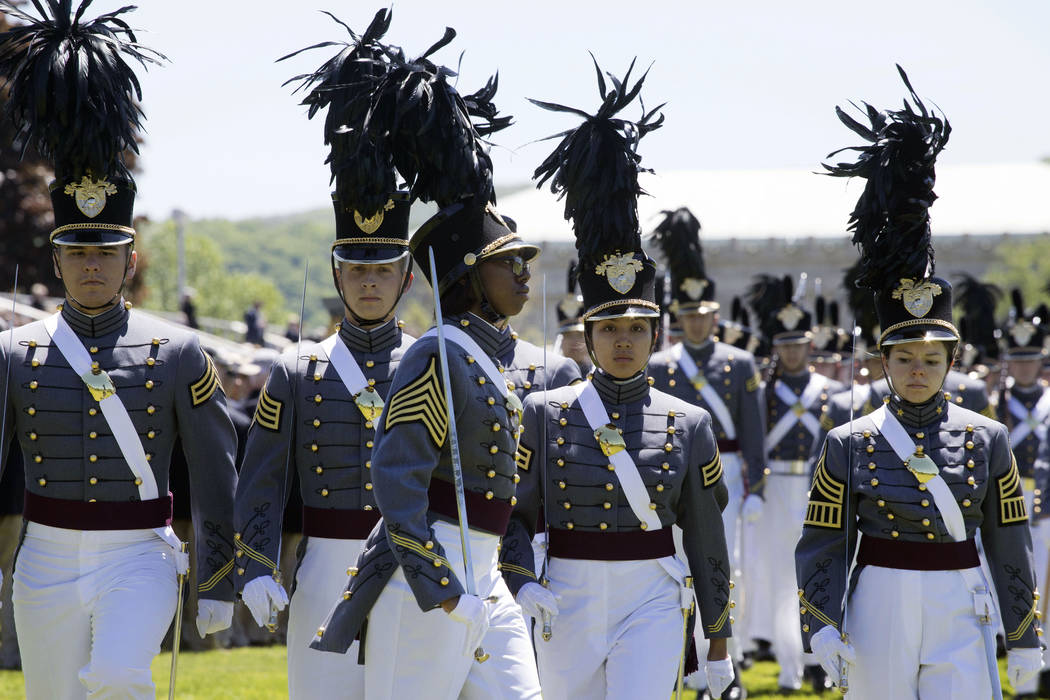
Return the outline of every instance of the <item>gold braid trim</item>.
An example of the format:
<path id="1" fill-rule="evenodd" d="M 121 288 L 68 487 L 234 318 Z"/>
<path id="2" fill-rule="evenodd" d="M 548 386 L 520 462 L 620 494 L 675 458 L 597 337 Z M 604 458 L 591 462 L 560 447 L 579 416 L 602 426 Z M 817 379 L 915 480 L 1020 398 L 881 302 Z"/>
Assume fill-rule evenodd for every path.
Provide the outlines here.
<path id="1" fill-rule="evenodd" d="M 701 472 L 703 480 L 703 487 L 708 488 L 716 484 L 722 476 L 723 470 L 719 452 L 716 447 L 714 458 L 708 464 L 701 466 Z"/>
<path id="2" fill-rule="evenodd" d="M 722 630 L 728 620 L 731 606 L 731 601 L 727 601 L 727 603 L 719 618 L 712 624 L 707 626 L 708 633 L 716 633 Z"/>
<path id="3" fill-rule="evenodd" d="M 262 564 L 273 571 L 279 570 L 278 565 L 263 554 L 254 549 L 242 540 L 237 542 L 237 548 L 243 550 L 244 554 L 250 558 Z"/>
<path id="4" fill-rule="evenodd" d="M 513 233 L 501 237 L 491 242 L 483 248 L 481 250 L 477 255 L 478 258 L 481 258 L 507 243 L 513 240 L 520 240 L 520 235 Z"/>
<path id="5" fill-rule="evenodd" d="M 348 238 L 338 239 L 332 244 L 331 249 L 334 250 L 337 246 L 346 245 L 366 245 L 379 246 L 384 245 L 408 248 L 408 241 L 399 238 L 379 237 L 367 237 L 365 238 Z"/>
<path id="6" fill-rule="evenodd" d="M 883 340 L 892 332 L 902 328 L 920 325 L 936 325 L 950 330 L 958 341 L 960 337 L 957 328 L 950 322 L 939 319 L 923 319 L 911 319 L 894 324 L 882 332 L 879 339 L 878 346 L 881 347 Z"/>
<path id="7" fill-rule="evenodd" d="M 390 538 L 396 544 L 412 551 L 423 557 L 439 563 L 450 569 L 452 568 L 448 561 L 443 557 L 426 548 L 416 540 L 394 533 L 388 529 L 387 531 Z"/>
<path id="8" fill-rule="evenodd" d="M 506 563 L 500 563 L 498 566 L 499 569 L 506 572 L 525 576 L 535 580 L 536 578 L 534 573 L 523 567 L 517 565 Z"/>
<path id="9" fill-rule="evenodd" d="M 622 306 L 632 305 L 641 306 L 659 312 L 660 308 L 657 304 L 643 299 L 622 299 L 620 300 L 615 300 L 603 303 L 585 312 L 582 317 L 582 321 L 587 321 L 596 314 L 606 309 L 616 306 Z"/>
<path id="10" fill-rule="evenodd" d="M 198 585 L 198 593 L 206 592 L 212 590 L 216 585 L 232 571 L 234 564 L 233 559 L 229 560 L 206 581 Z"/>
<path id="11" fill-rule="evenodd" d="M 534 452 L 519 442 L 515 455 L 515 463 L 518 468 L 524 471 L 528 471 L 530 467 L 532 457 Z"/>
<path id="12" fill-rule="evenodd" d="M 134 237 L 136 233 L 135 229 L 127 226 L 100 222 L 96 223 L 78 222 L 63 225 L 58 227 L 51 232 L 49 240 L 53 242 L 56 235 L 69 231 L 78 230 L 104 230 L 122 232 Z"/>
<path id="13" fill-rule="evenodd" d="M 1017 641 L 1021 639 L 1032 623 L 1036 613 L 1034 603 L 1027 615 L 1022 619 L 1018 626 L 1014 631 L 1007 634 L 1007 641 Z"/>
<path id="14" fill-rule="evenodd" d="M 801 591 L 799 591 L 799 596 L 801 608 L 806 610 L 807 612 L 826 625 L 838 630 L 837 624 L 833 621 L 829 617 L 807 600 Z"/>

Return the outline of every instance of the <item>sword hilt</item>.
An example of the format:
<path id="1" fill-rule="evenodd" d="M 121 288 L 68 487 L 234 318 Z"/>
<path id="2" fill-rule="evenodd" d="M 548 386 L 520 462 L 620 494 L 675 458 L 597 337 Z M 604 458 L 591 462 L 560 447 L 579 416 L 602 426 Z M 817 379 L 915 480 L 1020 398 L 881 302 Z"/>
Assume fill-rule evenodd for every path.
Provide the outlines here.
<path id="1" fill-rule="evenodd" d="M 278 628 L 278 619 L 279 611 L 276 605 L 271 601 L 270 606 L 269 617 L 265 626 L 268 632 L 272 633 L 276 633 Z M 273 580 L 279 585 L 282 581 L 280 571 L 273 571 Z"/>
<path id="2" fill-rule="evenodd" d="M 840 657 L 839 662 L 839 679 L 838 690 L 840 694 L 845 695 L 849 692 L 848 673 L 849 665 L 845 660 Z M 844 643 L 848 644 L 848 636 L 844 632 L 841 637 Z"/>
<path id="3" fill-rule="evenodd" d="M 542 637 L 543 641 L 548 642 L 552 639 L 551 614 L 545 610 L 541 612 L 542 618 Z M 550 582 L 545 576 L 540 582 L 543 587 L 549 589 L 550 587 Z"/>

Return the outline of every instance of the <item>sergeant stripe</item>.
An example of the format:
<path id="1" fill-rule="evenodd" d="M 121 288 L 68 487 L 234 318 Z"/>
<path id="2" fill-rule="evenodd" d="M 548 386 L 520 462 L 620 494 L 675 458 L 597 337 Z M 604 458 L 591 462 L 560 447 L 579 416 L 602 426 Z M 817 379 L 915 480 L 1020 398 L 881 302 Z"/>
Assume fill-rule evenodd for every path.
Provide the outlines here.
<path id="1" fill-rule="evenodd" d="M 728 601 L 722 613 L 715 623 L 707 626 L 708 633 L 716 633 L 722 630 L 729 618 L 731 605 L 731 601 Z"/>
<path id="2" fill-rule="evenodd" d="M 436 447 L 442 447 L 447 436 L 448 426 L 448 419 L 446 401 L 437 375 L 437 357 L 432 355 L 428 366 L 422 374 L 395 394 L 388 407 L 385 427 L 388 432 L 392 426 L 402 423 L 422 422 Z"/>
<path id="3" fill-rule="evenodd" d="M 1014 631 L 1007 634 L 1008 641 L 1017 641 L 1021 639 L 1031 624 L 1035 617 L 1035 606 L 1033 606 L 1022 620 L 1019 625 Z"/>
<path id="4" fill-rule="evenodd" d="M 500 563 L 498 566 L 499 569 L 506 572 L 525 576 L 533 579 L 537 579 L 534 573 L 523 567 L 507 563 Z"/>
<path id="5" fill-rule="evenodd" d="M 533 451 L 519 442 L 515 455 L 515 463 L 518 468 L 524 471 L 528 471 L 530 467 Z"/>
<path id="6" fill-rule="evenodd" d="M 1021 488 L 1021 482 L 1016 460 L 1012 458 L 1010 470 L 998 480 L 998 487 L 1000 503 L 1000 524 L 1005 525 L 1028 521 L 1025 502 Z"/>
<path id="7" fill-rule="evenodd" d="M 701 471 L 703 479 L 703 487 L 708 488 L 716 484 L 722 476 L 723 471 L 719 453 L 716 447 L 714 459 L 707 464 L 701 467 Z"/>
<path id="8" fill-rule="evenodd" d="M 273 432 L 279 432 L 283 403 L 270 397 L 264 386 L 259 398 L 253 420 L 262 427 Z"/>
<path id="9" fill-rule="evenodd" d="M 827 452 L 823 452 L 818 461 L 815 471 L 805 518 L 804 525 L 836 529 L 843 528 L 842 511 L 845 495 L 845 484 L 837 480 L 827 471 L 825 458 Z"/>
<path id="10" fill-rule="evenodd" d="M 218 583 L 230 573 L 234 565 L 234 560 L 229 560 L 206 581 L 198 585 L 198 592 L 201 593 L 212 590 Z"/>
<path id="11" fill-rule="evenodd" d="M 203 375 L 189 387 L 193 407 L 197 407 L 207 401 L 214 393 L 216 389 L 220 387 L 218 376 L 213 362 L 210 356 L 205 353 L 206 367 Z"/>
<path id="12" fill-rule="evenodd" d="M 388 535 L 395 543 L 420 555 L 433 561 L 438 562 L 451 569 L 449 562 L 443 557 L 426 548 L 416 540 L 394 533 L 388 529 Z"/>

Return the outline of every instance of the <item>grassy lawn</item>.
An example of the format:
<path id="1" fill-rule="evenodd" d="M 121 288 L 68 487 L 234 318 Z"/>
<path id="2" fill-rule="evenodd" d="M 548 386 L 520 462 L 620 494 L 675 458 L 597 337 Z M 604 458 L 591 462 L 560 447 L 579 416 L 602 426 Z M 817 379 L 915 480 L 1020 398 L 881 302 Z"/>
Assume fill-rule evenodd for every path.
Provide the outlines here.
<path id="1" fill-rule="evenodd" d="M 177 697 L 182 700 L 274 700 L 287 697 L 286 655 L 283 646 L 252 647 L 181 654 L 179 660 Z M 767 662 L 758 664 L 744 673 L 744 681 L 751 698 L 772 698 L 777 696 L 777 666 Z M 24 690 L 21 673 L 16 671 L 0 671 L 0 698 L 23 698 Z M 159 698 L 166 698 L 170 665 L 170 654 L 164 653 L 154 661 L 152 668 Z M 839 698 L 838 693 L 832 691 L 821 695 L 800 692 L 789 696 L 797 700 L 809 700 Z M 689 690 L 685 696 L 688 700 L 694 700 L 695 694 Z M 1012 698 L 1012 693 L 1004 689 L 1004 698 Z M 1005 673 L 1005 662 L 1001 662 L 1001 673 Z"/>

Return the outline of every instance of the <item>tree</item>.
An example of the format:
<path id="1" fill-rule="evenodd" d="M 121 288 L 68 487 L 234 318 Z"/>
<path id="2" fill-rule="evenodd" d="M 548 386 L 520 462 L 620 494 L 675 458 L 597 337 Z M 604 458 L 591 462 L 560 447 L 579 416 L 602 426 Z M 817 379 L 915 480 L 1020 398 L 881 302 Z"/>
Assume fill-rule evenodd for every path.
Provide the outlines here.
<path id="1" fill-rule="evenodd" d="M 1043 302 L 1050 303 L 1050 293 L 1047 288 L 1050 284 L 1050 235 L 1044 234 L 1021 238 L 1010 238 L 996 247 L 993 261 L 986 271 L 985 280 L 997 284 L 1006 292 L 999 304 L 998 315 L 1003 318 L 1007 313 L 1011 302 L 1009 292 L 1012 288 L 1018 288 L 1022 293 L 1026 306 L 1033 308 Z"/>

